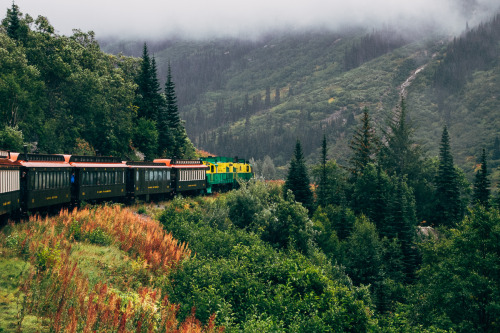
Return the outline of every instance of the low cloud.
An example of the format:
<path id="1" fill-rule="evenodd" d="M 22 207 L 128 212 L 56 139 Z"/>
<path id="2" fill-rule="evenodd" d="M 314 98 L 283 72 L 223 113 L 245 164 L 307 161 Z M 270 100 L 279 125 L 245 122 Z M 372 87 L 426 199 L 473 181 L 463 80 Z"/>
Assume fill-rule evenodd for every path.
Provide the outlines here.
<path id="1" fill-rule="evenodd" d="M 337 0 L 316 0 L 300 1 L 266 0 L 239 1 L 231 0 L 186 0 L 182 1 L 134 0 L 111 1 L 107 0 L 46 0 L 15 0 L 23 13 L 36 17 L 40 15 L 46 16 L 59 34 L 70 35 L 73 29 L 92 30 L 100 37 L 114 36 L 131 38 L 138 37 L 150 39 L 174 35 L 183 37 L 202 38 L 217 36 L 244 37 L 255 37 L 263 33 L 278 30 L 328 29 L 333 30 L 348 26 L 364 26 L 376 28 L 381 25 L 401 26 L 411 28 L 424 24 L 430 24 L 450 32 L 458 32 L 464 29 L 467 21 L 471 25 L 485 19 L 499 9 L 498 0 L 426 0 L 412 1 L 390 0 L 350 0 L 349 2 Z M 5 10 L 11 6 L 11 0 L 0 0 Z"/>

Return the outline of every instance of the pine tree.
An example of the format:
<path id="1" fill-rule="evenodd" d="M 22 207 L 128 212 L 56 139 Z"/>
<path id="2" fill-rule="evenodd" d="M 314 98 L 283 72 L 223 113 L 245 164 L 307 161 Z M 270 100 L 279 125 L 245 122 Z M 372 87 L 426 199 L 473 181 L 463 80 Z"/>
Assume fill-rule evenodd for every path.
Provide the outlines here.
<path id="1" fill-rule="evenodd" d="M 167 144 L 167 152 L 173 157 L 184 157 L 187 147 L 190 142 L 183 124 L 180 118 L 178 110 L 177 99 L 175 89 L 175 85 L 172 78 L 171 66 L 169 61 L 168 66 L 167 79 L 165 85 L 166 113 L 166 117 L 168 125 L 168 129 L 171 134 L 171 142 Z"/>
<path id="2" fill-rule="evenodd" d="M 500 159 L 500 140 L 498 136 L 496 136 L 494 142 L 493 150 L 493 154 L 492 158 L 495 159 L 493 160 Z"/>
<path id="3" fill-rule="evenodd" d="M 350 160 L 352 174 L 354 178 L 363 173 L 364 168 L 370 163 L 373 163 L 375 159 L 375 155 L 378 150 L 378 140 L 376 137 L 375 132 L 371 124 L 369 113 L 367 108 L 364 108 L 362 118 L 362 122 L 361 127 L 357 129 L 350 144 L 350 147 L 353 151 L 353 155 Z"/>
<path id="4" fill-rule="evenodd" d="M 388 130 L 385 134 L 386 139 L 386 143 L 381 150 L 380 159 L 382 165 L 389 175 L 395 173 L 399 176 L 407 175 L 410 179 L 414 179 L 418 171 L 418 167 L 421 156 L 421 153 L 412 138 L 413 132 L 411 125 L 407 120 L 406 103 L 402 97 L 400 106 L 397 111 L 388 124 Z"/>
<path id="5" fill-rule="evenodd" d="M 473 198 L 473 203 L 485 206 L 487 208 L 489 204 L 490 191 L 489 187 L 490 183 L 488 177 L 487 165 L 486 158 L 486 153 L 483 147 L 482 153 L 480 170 L 478 170 L 475 176 Z"/>
<path id="6" fill-rule="evenodd" d="M 416 224 L 415 202 L 412 190 L 406 183 L 403 177 L 399 177 L 394 180 L 395 187 L 388 205 L 385 230 L 380 233 L 386 235 L 390 238 L 398 238 L 400 242 L 403 256 L 404 271 L 407 282 L 413 281 L 416 268 L 416 258 L 417 254 L 414 244 L 416 233 Z"/>
<path id="7" fill-rule="evenodd" d="M 161 90 L 157 76 L 157 70 L 155 58 L 150 58 L 147 46 L 145 42 L 143 49 L 142 61 L 139 73 L 136 79 L 137 86 L 136 103 L 138 107 L 138 116 L 157 122 L 159 118 L 165 103 L 162 95 L 161 94 Z"/>
<path id="8" fill-rule="evenodd" d="M 266 87 L 265 100 L 265 107 L 268 108 L 271 106 L 271 96 L 270 98 L 271 92 L 269 91 L 271 91 L 269 86 Z"/>
<path id="9" fill-rule="evenodd" d="M 284 186 L 285 196 L 288 190 L 291 190 L 295 197 L 295 200 L 302 203 L 311 213 L 312 211 L 313 196 L 310 188 L 310 184 L 300 142 L 297 138 L 294 154 L 291 160 L 288 175 Z"/>
<path id="10" fill-rule="evenodd" d="M 327 146 L 326 135 L 324 134 L 323 136 L 321 156 L 321 172 L 317 198 L 319 206 L 326 207 L 327 203 L 327 195 L 328 191 L 327 187 L 328 183 L 327 178 L 327 166 L 326 168 L 327 160 Z"/>
<path id="11" fill-rule="evenodd" d="M 8 19 L 7 24 L 7 35 L 11 38 L 17 41 L 19 40 L 20 36 L 20 32 L 21 26 L 19 18 L 20 15 L 18 6 L 14 4 L 14 1 L 11 8 L 8 12 L 7 19 Z"/>
<path id="12" fill-rule="evenodd" d="M 146 42 L 145 44 L 144 42 L 142 60 L 140 70 L 136 82 L 138 87 L 137 90 L 136 104 L 138 107 L 138 113 L 139 117 L 143 117 L 147 119 L 152 119 L 150 108 L 151 84 L 150 80 L 151 76 L 151 62 L 149 54 Z"/>
<path id="13" fill-rule="evenodd" d="M 452 155 L 450 149 L 449 137 L 446 125 L 443 130 L 440 149 L 438 172 L 435 182 L 436 186 L 436 196 L 434 212 L 435 212 L 434 221 L 437 225 L 442 225 L 450 227 L 454 226 L 461 220 L 461 209 L 460 196 L 457 177 Z"/>
<path id="14" fill-rule="evenodd" d="M 275 105 L 279 105 L 281 103 L 280 98 L 280 89 L 277 87 L 275 90 L 275 97 L 274 101 Z"/>

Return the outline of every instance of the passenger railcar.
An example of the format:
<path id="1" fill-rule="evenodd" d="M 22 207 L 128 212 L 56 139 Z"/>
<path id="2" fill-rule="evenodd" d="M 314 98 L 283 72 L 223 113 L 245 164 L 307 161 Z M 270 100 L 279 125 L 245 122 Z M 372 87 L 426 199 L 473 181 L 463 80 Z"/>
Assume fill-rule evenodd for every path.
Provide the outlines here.
<path id="1" fill-rule="evenodd" d="M 127 173 L 127 191 L 128 195 L 131 200 L 138 198 L 148 201 L 153 197 L 162 197 L 173 192 L 174 188 L 172 182 L 172 167 L 168 167 L 166 163 L 144 162 L 125 162 L 128 168 Z"/>
<path id="2" fill-rule="evenodd" d="M 172 159 L 155 159 L 154 162 L 159 163 L 164 163 L 168 166 L 172 167 L 173 173 L 173 181 L 175 185 L 175 191 L 178 192 L 199 192 L 197 193 L 205 192 L 207 187 L 206 178 L 206 172 L 208 168 L 207 166 L 203 164 L 201 160 Z"/>
<path id="3" fill-rule="evenodd" d="M 0 151 L 0 217 L 7 217 L 13 213 L 18 212 L 20 207 L 20 167 L 12 163 L 9 158 L 9 153 Z"/>
<path id="4" fill-rule="evenodd" d="M 67 155 L 66 159 L 72 168 L 71 182 L 73 183 L 73 200 L 77 202 L 86 201 L 93 201 L 117 199 L 124 199 L 126 195 L 126 177 L 127 165 L 123 164 L 121 160 L 113 157 L 91 156 L 85 156 Z"/>
<path id="5" fill-rule="evenodd" d="M 33 154 L 25 154 L 11 153 L 11 160 L 20 166 L 21 208 L 25 211 L 33 210 L 38 208 L 64 205 L 71 203 L 71 185 L 70 181 L 71 173 L 71 167 L 67 164 L 63 155 Z"/>

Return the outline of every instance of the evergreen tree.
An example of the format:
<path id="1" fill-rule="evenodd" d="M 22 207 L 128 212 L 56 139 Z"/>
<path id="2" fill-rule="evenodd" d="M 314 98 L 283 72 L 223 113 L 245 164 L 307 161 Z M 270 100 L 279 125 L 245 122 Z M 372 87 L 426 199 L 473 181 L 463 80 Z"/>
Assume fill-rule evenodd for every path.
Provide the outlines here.
<path id="1" fill-rule="evenodd" d="M 324 133 L 323 137 L 321 155 L 321 169 L 320 180 L 318 188 L 318 196 L 317 194 L 318 205 L 325 207 L 327 204 L 327 193 L 329 192 L 327 188 L 327 146 L 326 136 Z"/>
<path id="2" fill-rule="evenodd" d="M 281 103 L 280 98 L 280 89 L 277 87 L 275 90 L 275 101 L 274 99 L 275 105 L 279 105 Z"/>
<path id="3" fill-rule="evenodd" d="M 488 207 L 490 194 L 488 174 L 487 168 L 486 155 L 485 149 L 483 147 L 482 153 L 480 170 L 478 170 L 475 176 L 473 196 L 473 204 L 479 204 Z"/>
<path id="4" fill-rule="evenodd" d="M 271 106 L 271 99 L 270 94 L 271 96 L 271 91 L 269 86 L 266 87 L 265 100 L 265 107 L 268 108 Z"/>
<path id="5" fill-rule="evenodd" d="M 165 100 L 161 93 L 161 89 L 157 75 L 157 68 L 155 58 L 153 55 L 151 62 L 150 69 L 151 67 L 150 80 L 149 78 L 150 83 L 151 99 L 150 103 L 152 111 L 151 114 L 151 119 L 158 122 L 161 114 L 165 106 Z"/>
<path id="6" fill-rule="evenodd" d="M 421 153 L 418 147 L 412 139 L 413 131 L 411 124 L 407 122 L 406 103 L 402 97 L 400 106 L 389 122 L 388 127 L 388 131 L 385 133 L 386 143 L 381 150 L 380 159 L 382 165 L 389 175 L 395 173 L 399 176 L 407 175 L 409 179 L 413 180 L 418 177 L 418 169 Z"/>
<path id="7" fill-rule="evenodd" d="M 152 77 L 151 61 L 146 43 L 144 43 L 143 50 L 142 60 L 140 70 L 138 76 L 136 80 L 137 86 L 137 91 L 136 104 L 138 107 L 138 116 L 143 117 L 147 119 L 153 120 L 151 108 L 150 104 L 151 100 L 152 92 L 151 75 Z"/>
<path id="8" fill-rule="evenodd" d="M 311 213 L 312 211 L 313 196 L 310 188 L 310 184 L 300 142 L 297 138 L 294 154 L 291 160 L 288 175 L 284 186 L 285 196 L 288 190 L 291 190 L 295 197 L 295 200 L 302 203 Z"/>
<path id="9" fill-rule="evenodd" d="M 406 278 L 406 282 L 412 282 L 416 271 L 416 258 L 417 254 L 414 244 L 416 233 L 416 225 L 415 202 L 412 190 L 401 176 L 397 178 L 393 180 L 395 188 L 389 201 L 388 206 L 386 219 L 384 227 L 381 231 L 381 234 L 390 238 L 398 238 L 400 242 L 403 258 L 404 271 Z"/>
<path id="10" fill-rule="evenodd" d="M 165 84 L 166 116 L 170 134 L 171 132 L 171 142 L 166 145 L 168 154 L 173 157 L 184 157 L 188 148 L 191 144 L 187 136 L 187 134 L 179 115 L 175 87 L 172 77 L 171 66 L 169 61 L 168 66 L 167 79 Z"/>
<path id="11" fill-rule="evenodd" d="M 436 190 L 435 200 L 434 219 L 435 224 L 447 226 L 449 227 L 454 226 L 461 220 L 461 206 L 459 189 L 457 175 L 454 164 L 452 155 L 450 149 L 449 137 L 446 125 L 443 130 L 440 148 L 438 172 L 435 180 Z"/>
<path id="12" fill-rule="evenodd" d="M 363 111 L 361 126 L 357 129 L 350 144 L 350 147 L 353 151 L 353 155 L 350 160 L 352 174 L 355 178 L 363 173 L 364 168 L 370 163 L 373 163 L 375 159 L 375 155 L 378 150 L 378 140 L 376 137 L 375 132 L 371 124 L 369 113 L 367 108 L 365 107 Z"/>
<path id="13" fill-rule="evenodd" d="M 356 285 L 362 284 L 366 285 L 371 284 L 381 279 L 382 257 L 382 246 L 375 225 L 368 220 L 363 214 L 356 221 L 351 235 L 347 238 L 346 259 L 346 271 Z"/>
<path id="14" fill-rule="evenodd" d="M 493 150 L 493 154 L 492 158 L 495 159 L 493 160 L 500 159 L 500 140 L 498 136 L 496 136 L 494 142 Z"/>
<path id="15" fill-rule="evenodd" d="M 20 14 L 18 6 L 14 4 L 14 1 L 10 10 L 8 10 L 7 17 L 7 35 L 11 38 L 17 41 L 20 37 L 20 32 L 21 26 L 19 16 L 22 14 Z"/>

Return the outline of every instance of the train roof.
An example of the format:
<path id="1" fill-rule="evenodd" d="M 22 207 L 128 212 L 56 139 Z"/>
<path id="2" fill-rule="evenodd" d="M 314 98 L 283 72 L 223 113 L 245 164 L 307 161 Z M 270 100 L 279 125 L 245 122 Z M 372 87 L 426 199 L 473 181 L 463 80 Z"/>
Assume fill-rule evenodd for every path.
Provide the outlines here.
<path id="1" fill-rule="evenodd" d="M 232 157 L 214 156 L 207 156 L 209 157 L 205 157 L 199 158 L 203 161 L 204 161 L 215 164 L 220 162 L 221 163 L 248 163 L 245 159 L 241 159 L 237 157 Z"/>
<path id="2" fill-rule="evenodd" d="M 7 158 L 0 159 L 2 164 L 6 164 L 17 165 L 27 167 L 40 167 L 44 168 L 55 167 L 71 167 L 65 160 L 64 155 L 37 154 L 25 153 L 13 153 L 11 152 Z"/>
<path id="3" fill-rule="evenodd" d="M 164 162 L 144 162 L 130 161 L 126 161 L 128 162 L 124 162 L 128 167 L 133 168 L 171 168 L 170 166 L 166 166 L 168 165 Z"/>
<path id="4" fill-rule="evenodd" d="M 116 157 L 108 156 L 96 156 L 76 155 L 65 155 L 67 160 L 69 156 L 69 158 L 68 162 L 73 163 L 109 163 L 122 163 L 121 159 Z"/>
<path id="5" fill-rule="evenodd" d="M 175 159 L 156 159 L 152 162 L 159 163 L 164 163 L 168 166 L 175 168 L 197 168 L 206 169 L 209 167 L 205 165 L 204 165 L 201 160 L 197 160 Z"/>

